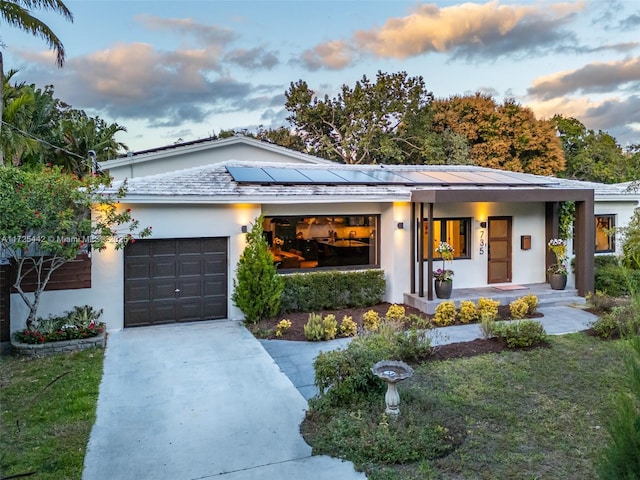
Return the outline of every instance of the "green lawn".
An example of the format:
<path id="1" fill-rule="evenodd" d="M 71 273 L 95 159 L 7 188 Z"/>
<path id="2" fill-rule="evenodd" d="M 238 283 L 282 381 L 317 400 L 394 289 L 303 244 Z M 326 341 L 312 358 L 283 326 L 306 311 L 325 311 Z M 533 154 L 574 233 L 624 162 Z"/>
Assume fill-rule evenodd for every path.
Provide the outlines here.
<path id="1" fill-rule="evenodd" d="M 302 428 L 306 439 L 314 448 L 316 454 L 324 453 L 350 459 L 367 472 L 370 480 L 393 479 L 580 479 L 595 478 L 594 461 L 608 438 L 602 422 L 610 409 L 612 395 L 626 384 L 621 341 L 607 342 L 581 334 L 550 338 L 550 347 L 527 351 L 514 351 L 446 361 L 429 361 L 417 366 L 413 378 L 400 384 L 401 414 L 398 420 L 384 418 L 384 398 L 372 398 L 366 403 L 343 408 L 319 407 L 310 412 Z"/>
<path id="2" fill-rule="evenodd" d="M 94 420 L 100 380 L 102 375 L 103 349 L 92 349 L 72 354 L 62 354 L 35 360 L 10 357 L 0 357 L 0 406 L 1 410 L 0 437 L 0 477 L 36 472 L 27 478 L 36 478 L 42 480 L 80 479 L 88 439 Z"/>

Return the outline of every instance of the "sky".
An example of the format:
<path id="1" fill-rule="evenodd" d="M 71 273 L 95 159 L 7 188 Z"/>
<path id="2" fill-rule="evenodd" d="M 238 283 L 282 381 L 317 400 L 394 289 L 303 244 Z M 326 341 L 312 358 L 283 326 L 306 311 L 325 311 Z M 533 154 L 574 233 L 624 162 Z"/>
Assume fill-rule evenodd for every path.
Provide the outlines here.
<path id="1" fill-rule="evenodd" d="M 55 96 L 76 108 L 127 128 L 116 138 L 134 151 L 205 138 L 227 129 L 239 130 L 287 126 L 284 94 L 293 82 L 304 80 L 317 95 L 334 97 L 343 84 L 352 86 L 365 75 L 374 79 L 377 72 L 407 72 L 409 76 L 422 76 L 428 89 L 437 99 L 480 92 L 491 95 L 499 104 L 508 98 L 532 109 L 538 118 L 549 118 L 555 114 L 578 118 L 587 128 L 611 133 L 623 147 L 640 143 L 640 11 L 640 0 L 520 1 L 456 2 L 451 1 L 355 0 L 223 1 L 147 0 L 65 0 L 75 19 L 71 24 L 52 12 L 34 11 L 59 37 L 67 51 L 64 68 L 57 68 L 54 55 L 45 42 L 0 21 L 0 33 L 5 69 L 19 70 L 14 79 L 38 86 L 55 85 Z"/>

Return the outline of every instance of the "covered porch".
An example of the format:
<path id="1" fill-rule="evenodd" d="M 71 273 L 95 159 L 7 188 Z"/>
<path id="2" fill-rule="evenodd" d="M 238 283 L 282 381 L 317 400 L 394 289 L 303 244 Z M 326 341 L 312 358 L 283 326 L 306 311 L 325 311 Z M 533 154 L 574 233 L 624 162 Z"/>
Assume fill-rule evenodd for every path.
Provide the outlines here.
<path id="1" fill-rule="evenodd" d="M 404 298 L 404 303 L 421 311 L 430 314 L 434 314 L 437 307 L 441 302 L 452 301 L 459 307 L 461 301 L 472 301 L 476 303 L 479 298 L 488 298 L 499 301 L 501 305 L 507 305 L 516 299 L 529 294 L 536 295 L 541 306 L 566 305 L 570 304 L 585 305 L 585 298 L 578 295 L 578 289 L 568 288 L 564 290 L 553 290 L 548 283 L 537 283 L 535 284 L 490 286 L 475 288 L 465 288 L 453 289 L 451 297 L 447 299 L 441 299 L 435 298 L 429 301 L 425 296 L 420 296 L 416 293 L 405 293 Z"/>
<path id="2" fill-rule="evenodd" d="M 499 188 L 467 188 L 425 189 L 411 191 L 411 267 L 410 271 L 411 291 L 404 296 L 407 303 L 431 314 L 440 302 L 434 295 L 433 271 L 439 258 L 434 256 L 434 248 L 424 246 L 435 245 L 434 224 L 439 220 L 434 217 L 434 207 L 439 205 L 492 203 L 496 208 L 493 219 L 509 218 L 509 226 L 503 235 L 501 250 L 508 250 L 508 267 L 501 279 L 488 269 L 488 275 L 480 272 L 487 267 L 486 258 L 491 264 L 492 242 L 490 221 L 488 235 L 483 238 L 487 224 L 486 219 L 472 219 L 480 228 L 474 232 L 468 231 L 470 237 L 477 235 L 462 260 L 467 266 L 465 273 L 466 285 L 459 285 L 457 289 L 455 280 L 451 299 L 458 302 L 467 299 L 475 299 L 485 296 L 500 300 L 503 304 L 528 293 L 534 293 L 540 297 L 584 296 L 593 291 L 595 238 L 594 217 L 594 191 L 590 189 L 560 188 L 555 185 L 537 187 L 503 186 Z M 517 278 L 516 271 L 527 272 L 527 268 L 543 269 L 552 264 L 556 260 L 545 246 L 551 238 L 558 238 L 560 202 L 575 202 L 575 217 L 573 243 L 573 267 L 575 274 L 575 288 L 559 292 L 553 291 L 547 283 L 539 283 L 544 277 L 542 269 L 523 284 Z M 517 242 L 511 228 L 511 217 L 501 217 L 501 209 L 513 204 L 537 206 L 539 227 L 536 255 L 529 257 L 529 265 L 511 261 L 511 246 Z"/>

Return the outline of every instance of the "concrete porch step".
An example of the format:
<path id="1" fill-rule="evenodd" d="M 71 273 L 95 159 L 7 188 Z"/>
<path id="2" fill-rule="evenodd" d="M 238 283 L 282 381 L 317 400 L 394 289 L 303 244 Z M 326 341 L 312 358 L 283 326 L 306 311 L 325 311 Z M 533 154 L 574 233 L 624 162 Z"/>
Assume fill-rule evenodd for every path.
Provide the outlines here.
<path id="1" fill-rule="evenodd" d="M 507 305 L 513 301 L 528 294 L 533 294 L 537 296 L 540 306 L 582 305 L 586 303 L 584 298 L 579 296 L 577 290 L 573 288 L 568 288 L 564 290 L 552 290 L 548 284 L 529 284 L 520 286 L 521 288 L 510 290 L 502 290 L 496 287 L 466 288 L 456 289 L 455 285 L 450 299 L 458 308 L 462 301 L 472 301 L 477 302 L 479 298 L 489 298 L 499 301 L 501 305 Z M 433 300 L 428 300 L 426 296 L 421 297 L 417 294 L 404 294 L 404 303 L 429 314 L 434 314 L 436 307 L 448 299 L 439 299 L 434 296 Z"/>

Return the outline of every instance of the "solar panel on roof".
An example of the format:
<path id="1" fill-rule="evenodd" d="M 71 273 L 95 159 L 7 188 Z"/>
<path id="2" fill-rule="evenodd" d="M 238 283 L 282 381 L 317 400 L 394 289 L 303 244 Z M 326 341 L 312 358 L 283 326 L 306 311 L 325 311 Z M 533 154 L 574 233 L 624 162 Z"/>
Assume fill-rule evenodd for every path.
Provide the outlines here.
<path id="1" fill-rule="evenodd" d="M 477 172 L 460 172 L 456 171 L 455 175 L 465 180 L 477 185 L 496 184 L 502 184 L 503 182 L 497 179 L 488 178 L 483 176 Z"/>
<path id="2" fill-rule="evenodd" d="M 398 172 L 394 172 L 398 175 L 408 179 L 418 184 L 439 185 L 446 183 L 441 180 L 437 179 L 433 177 L 429 177 L 426 173 L 414 171 L 400 171 Z"/>
<path id="3" fill-rule="evenodd" d="M 357 170 L 348 170 L 335 170 L 331 172 L 336 175 L 340 176 L 350 183 L 357 184 L 382 184 L 383 182 L 361 171 Z"/>
<path id="4" fill-rule="evenodd" d="M 262 170 L 266 172 L 277 183 L 288 183 L 292 184 L 299 183 L 313 183 L 309 178 L 299 171 L 295 169 L 281 168 L 268 168 L 264 167 Z"/>
<path id="5" fill-rule="evenodd" d="M 304 175 L 310 179 L 313 183 L 324 184 L 347 183 L 349 182 L 345 179 L 336 175 L 331 172 L 324 170 L 308 169 L 304 170 Z"/>
<path id="6" fill-rule="evenodd" d="M 430 177 L 433 177 L 447 184 L 471 184 L 475 182 L 473 182 L 451 173 L 443 171 L 430 171 L 424 173 Z"/>
<path id="7" fill-rule="evenodd" d="M 375 178 L 379 180 L 384 183 L 394 184 L 398 183 L 401 184 L 405 184 L 414 183 L 413 181 L 407 178 L 401 176 L 395 172 L 390 172 L 392 171 L 381 169 L 370 170 L 366 170 L 366 174 Z"/>
<path id="8" fill-rule="evenodd" d="M 273 178 L 266 173 L 263 169 L 251 167 L 237 167 L 227 166 L 226 168 L 229 174 L 233 177 L 234 181 L 241 183 L 273 183 Z"/>

